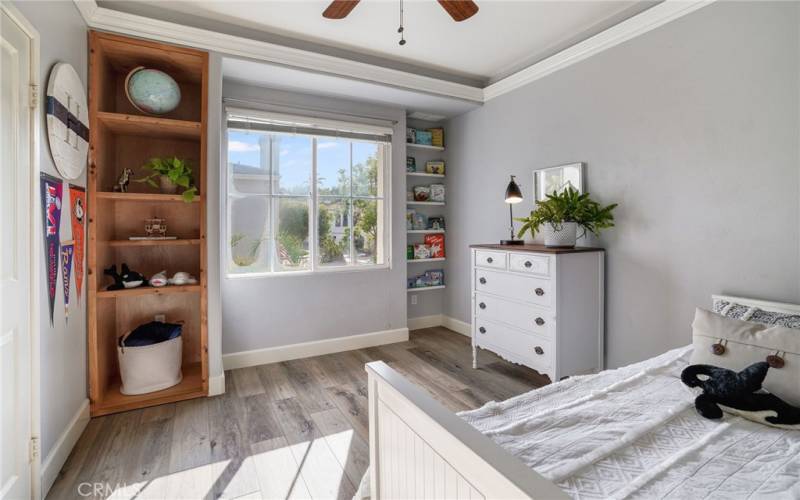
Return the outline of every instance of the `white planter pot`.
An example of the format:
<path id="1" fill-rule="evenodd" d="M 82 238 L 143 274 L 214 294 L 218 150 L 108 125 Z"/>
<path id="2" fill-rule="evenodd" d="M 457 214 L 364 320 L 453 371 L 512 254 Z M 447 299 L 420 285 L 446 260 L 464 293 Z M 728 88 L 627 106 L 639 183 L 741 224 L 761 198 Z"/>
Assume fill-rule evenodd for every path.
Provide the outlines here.
<path id="1" fill-rule="evenodd" d="M 159 178 L 160 182 L 160 190 L 162 194 L 175 194 L 179 186 L 173 182 L 169 177 L 165 175 L 161 175 Z"/>
<path id="2" fill-rule="evenodd" d="M 573 247 L 576 245 L 577 233 L 577 224 L 574 222 L 563 222 L 558 229 L 554 229 L 552 225 L 547 223 L 543 225 L 543 231 L 545 246 L 550 247 Z"/>

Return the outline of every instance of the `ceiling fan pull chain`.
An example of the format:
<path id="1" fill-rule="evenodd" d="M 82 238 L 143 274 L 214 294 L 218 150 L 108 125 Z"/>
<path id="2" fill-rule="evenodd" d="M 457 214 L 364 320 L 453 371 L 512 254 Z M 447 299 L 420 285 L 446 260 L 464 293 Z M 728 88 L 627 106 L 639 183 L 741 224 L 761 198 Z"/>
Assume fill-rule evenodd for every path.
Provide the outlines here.
<path id="1" fill-rule="evenodd" d="M 400 25 L 397 31 L 401 36 L 399 43 L 400 47 L 406 44 L 404 37 L 404 11 L 403 0 L 400 0 Z"/>

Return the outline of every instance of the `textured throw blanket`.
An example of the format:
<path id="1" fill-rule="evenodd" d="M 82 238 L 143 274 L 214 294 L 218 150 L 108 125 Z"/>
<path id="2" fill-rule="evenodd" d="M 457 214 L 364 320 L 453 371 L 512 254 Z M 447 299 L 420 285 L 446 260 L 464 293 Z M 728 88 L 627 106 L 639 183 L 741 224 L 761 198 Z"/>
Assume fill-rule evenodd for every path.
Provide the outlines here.
<path id="1" fill-rule="evenodd" d="M 771 428 L 726 414 L 721 421 L 707 420 L 698 415 L 692 403 L 697 393 L 680 383 L 680 372 L 687 366 L 691 351 L 691 346 L 671 351 L 640 363 L 594 375 L 575 377 L 499 403 L 491 402 L 479 409 L 461 413 L 461 417 L 576 499 L 617 498 L 713 498 L 728 499 L 751 498 L 800 498 L 800 432 Z"/>

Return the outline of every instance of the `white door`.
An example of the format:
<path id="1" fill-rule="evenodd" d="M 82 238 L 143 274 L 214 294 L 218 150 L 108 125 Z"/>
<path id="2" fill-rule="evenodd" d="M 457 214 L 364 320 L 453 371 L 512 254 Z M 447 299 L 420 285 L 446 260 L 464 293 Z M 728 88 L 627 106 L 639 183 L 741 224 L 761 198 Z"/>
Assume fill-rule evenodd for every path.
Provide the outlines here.
<path id="1" fill-rule="evenodd" d="M 31 171 L 29 86 L 30 82 L 30 38 L 3 10 L 0 34 L 2 45 L 0 56 L 2 88 L 0 99 L 0 201 L 0 431 L 0 499 L 29 499 L 31 494 L 31 466 L 29 454 L 29 444 L 32 433 L 31 420 L 31 381 L 30 276 L 31 233 L 33 226 L 31 218 Z"/>

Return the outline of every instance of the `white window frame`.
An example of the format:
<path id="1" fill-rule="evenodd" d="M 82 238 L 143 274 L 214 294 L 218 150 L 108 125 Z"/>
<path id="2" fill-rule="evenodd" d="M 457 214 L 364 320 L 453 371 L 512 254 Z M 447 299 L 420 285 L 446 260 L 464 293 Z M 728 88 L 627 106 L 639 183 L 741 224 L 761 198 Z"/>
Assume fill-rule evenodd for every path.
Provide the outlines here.
<path id="1" fill-rule="evenodd" d="M 328 198 L 340 198 L 350 200 L 361 198 L 377 199 L 383 202 L 377 206 L 382 207 L 381 221 L 383 229 L 381 238 L 377 245 L 381 247 L 385 257 L 384 262 L 376 264 L 351 264 L 340 266 L 320 266 L 317 261 L 317 253 L 319 242 L 317 231 L 319 199 L 317 181 L 317 144 L 318 136 L 312 136 L 312 170 L 309 218 L 309 228 L 310 238 L 309 251 L 310 269 L 290 271 L 264 271 L 235 273 L 230 270 L 233 254 L 230 243 L 231 213 L 231 202 L 230 193 L 232 181 L 229 165 L 228 147 L 229 135 L 227 125 L 230 115 L 255 119 L 277 120 L 300 124 L 306 127 L 328 130 L 332 129 L 393 136 L 394 132 L 392 127 L 294 115 L 257 110 L 227 107 L 223 116 L 222 150 L 223 168 L 223 191 L 225 255 L 225 278 L 230 279 L 251 279 L 377 271 L 392 269 L 392 158 L 392 141 L 384 143 L 382 164 L 384 168 L 378 173 L 379 183 L 383 185 L 383 197 L 364 197 L 354 196 L 351 190 L 350 196 L 324 196 Z M 267 250 L 269 254 L 268 259 L 272 259 L 274 235 L 271 234 Z M 270 202 L 270 225 L 272 225 L 272 200 L 281 196 L 266 195 Z M 355 258 L 354 239 L 350 237 L 350 257 Z M 352 203 L 351 203 L 348 223 L 352 225 Z"/>

